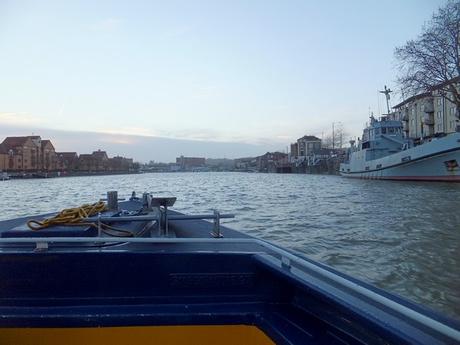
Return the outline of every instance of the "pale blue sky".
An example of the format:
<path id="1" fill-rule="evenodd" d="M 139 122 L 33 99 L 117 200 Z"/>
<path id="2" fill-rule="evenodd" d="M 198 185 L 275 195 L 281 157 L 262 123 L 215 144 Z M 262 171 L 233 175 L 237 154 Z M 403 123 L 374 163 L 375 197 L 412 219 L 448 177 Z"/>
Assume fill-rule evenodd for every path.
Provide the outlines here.
<path id="1" fill-rule="evenodd" d="M 282 150 L 292 141 L 305 134 L 320 135 L 329 131 L 332 122 L 341 121 L 350 135 L 358 135 L 367 119 L 369 108 L 376 113 L 383 110 L 383 98 L 378 102 L 378 90 L 386 84 L 393 88 L 396 76 L 393 48 L 418 35 L 423 24 L 444 1 L 427 0 L 383 1 L 90 1 L 0 1 L 0 126 L 15 126 L 40 133 L 40 128 L 134 134 L 173 138 L 256 144 L 261 147 L 261 153 L 278 145 Z M 182 152 L 169 152 L 172 158 Z M 56 140 L 65 146 L 64 137 Z M 228 152 L 227 157 L 235 156 L 233 152 Z"/>

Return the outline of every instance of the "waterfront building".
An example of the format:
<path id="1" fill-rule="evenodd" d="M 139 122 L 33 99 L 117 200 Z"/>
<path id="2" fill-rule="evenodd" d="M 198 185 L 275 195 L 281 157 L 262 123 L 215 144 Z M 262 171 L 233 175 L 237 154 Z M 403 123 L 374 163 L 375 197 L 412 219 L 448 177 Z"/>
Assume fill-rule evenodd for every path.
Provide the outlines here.
<path id="1" fill-rule="evenodd" d="M 127 158 L 119 156 L 116 156 L 110 159 L 105 151 L 98 150 L 93 152 L 90 154 L 81 154 L 79 155 L 75 165 L 75 170 L 83 172 L 102 172 L 109 171 L 114 172 L 131 171 L 135 169 L 134 167 L 135 165 L 132 158 Z"/>
<path id="2" fill-rule="evenodd" d="M 417 140 L 439 134 L 457 132 L 460 124 L 458 111 L 456 105 L 449 100 L 452 96 L 448 91 L 445 96 L 441 88 L 446 84 L 440 84 L 429 91 L 410 97 L 393 107 L 394 111 L 391 117 L 396 120 L 402 121 L 405 137 Z M 451 83 L 455 83 L 455 87 L 460 90 L 459 83 L 460 79 L 456 78 Z"/>
<path id="3" fill-rule="evenodd" d="M 235 163 L 233 159 L 221 158 L 207 158 L 206 161 L 206 166 L 215 171 L 224 171 L 233 170 Z"/>
<path id="4" fill-rule="evenodd" d="M 283 167 L 288 164 L 288 154 L 280 152 L 267 152 L 266 154 L 257 157 L 257 168 L 259 172 L 277 172 L 278 168 Z"/>
<path id="5" fill-rule="evenodd" d="M 92 152 L 92 159 L 93 157 L 92 164 L 93 162 L 92 170 L 95 171 L 105 171 L 109 170 L 109 159 L 107 154 L 106 151 L 101 151 L 100 149 Z"/>
<path id="6" fill-rule="evenodd" d="M 450 133 L 458 131 L 458 127 L 460 123 L 458 110 L 455 104 L 451 102 L 445 97 L 442 96 L 439 90 L 435 90 L 433 94 L 435 102 L 434 103 L 434 133 Z"/>
<path id="7" fill-rule="evenodd" d="M 5 160 L 5 170 L 32 170 L 37 169 L 37 161 L 39 160 L 40 150 L 39 146 L 36 141 L 31 138 L 33 137 L 7 137 L 0 145 L 2 149 L 0 150 L 6 154 L 7 154 L 7 158 Z"/>
<path id="8" fill-rule="evenodd" d="M 95 170 L 93 163 L 93 158 L 92 154 L 80 154 L 78 158 L 77 170 L 81 171 L 85 171 L 90 172 Z"/>
<path id="9" fill-rule="evenodd" d="M 304 157 L 310 156 L 320 151 L 322 146 L 322 140 L 314 136 L 306 135 L 298 139 L 296 143 L 291 144 L 291 150 L 290 157 L 291 161 L 296 160 L 299 158 Z"/>
<path id="10" fill-rule="evenodd" d="M 180 166 L 182 171 L 192 170 L 196 168 L 200 168 L 204 167 L 206 163 L 206 159 L 201 157 L 187 157 L 181 156 L 176 158 L 176 164 Z"/>
<path id="11" fill-rule="evenodd" d="M 56 152 L 57 160 L 57 166 L 58 170 L 65 171 L 71 171 L 76 170 L 76 169 L 78 165 L 78 154 L 75 152 Z"/>
<path id="12" fill-rule="evenodd" d="M 181 170 L 181 166 L 177 164 L 173 163 L 170 163 L 169 166 L 169 171 L 172 172 L 179 172 Z"/>
<path id="13" fill-rule="evenodd" d="M 136 165 L 131 158 L 126 158 L 118 156 L 109 158 L 106 152 L 99 150 L 92 152 L 92 154 L 81 154 L 80 156 L 75 152 L 56 152 L 54 146 L 51 141 L 46 139 L 42 140 L 40 136 L 22 136 L 18 137 L 6 137 L 0 145 L 0 171 L 7 171 L 29 173 L 59 171 L 83 171 L 87 172 L 122 171 L 131 171 L 136 169 Z"/>
<path id="14" fill-rule="evenodd" d="M 257 171 L 257 166 L 258 162 L 256 157 L 246 157 L 242 158 L 239 158 L 234 160 L 235 168 L 236 170 L 243 171 Z"/>
<path id="15" fill-rule="evenodd" d="M 0 146 L 0 171 L 8 170 L 8 153 L 5 148 L 1 145 Z"/>
<path id="16" fill-rule="evenodd" d="M 128 171 L 132 170 L 133 166 L 133 159 L 121 157 L 122 156 L 116 156 L 108 159 L 109 163 L 108 165 L 110 171 Z"/>
<path id="17" fill-rule="evenodd" d="M 21 137 L 7 137 L 0 145 L 0 153 L 2 156 L 0 160 L 0 169 L 4 170 L 19 171 L 31 171 L 52 170 L 56 170 L 56 154 L 53 146 L 50 140 L 42 140 L 40 136 L 23 136 Z"/>
<path id="18" fill-rule="evenodd" d="M 393 119 L 401 121 L 403 124 L 403 130 L 406 138 L 421 138 L 434 135 L 435 131 L 434 115 L 434 100 L 432 95 L 429 91 L 421 94 L 413 96 L 405 100 L 394 107 Z"/>
<path id="19" fill-rule="evenodd" d="M 297 139 L 299 157 L 300 156 L 307 156 L 311 155 L 320 150 L 321 150 L 321 139 L 320 139 L 315 136 L 305 135 L 304 137 Z"/>
<path id="20" fill-rule="evenodd" d="M 291 143 L 290 146 L 290 157 L 297 157 L 299 156 L 298 149 L 298 144 L 296 141 L 295 143 Z"/>
<path id="21" fill-rule="evenodd" d="M 93 152 L 90 154 L 80 154 L 78 158 L 78 163 L 77 167 L 79 171 L 92 172 L 101 172 L 109 170 L 109 159 L 107 153 L 104 151 L 99 150 Z"/>
<path id="22" fill-rule="evenodd" d="M 53 145 L 50 140 L 42 140 L 41 143 L 41 169 L 47 171 L 52 171 L 56 170 L 57 166 L 57 157 L 54 146 Z"/>

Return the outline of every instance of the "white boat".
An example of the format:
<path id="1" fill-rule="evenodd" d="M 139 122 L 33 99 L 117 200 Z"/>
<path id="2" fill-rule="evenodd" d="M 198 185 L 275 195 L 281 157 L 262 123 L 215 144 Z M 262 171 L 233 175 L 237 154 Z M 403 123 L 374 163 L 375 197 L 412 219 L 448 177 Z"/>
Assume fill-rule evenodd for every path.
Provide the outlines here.
<path id="1" fill-rule="evenodd" d="M 352 140 L 347 162 L 340 164 L 340 175 L 348 177 L 370 179 L 441 181 L 453 181 L 460 182 L 460 133 L 458 132 L 422 139 L 415 145 L 413 140 L 404 139 L 401 121 L 390 120 L 387 116 L 383 116 L 378 120 L 371 116 L 370 125 L 364 129 L 362 138 L 356 144 Z"/>

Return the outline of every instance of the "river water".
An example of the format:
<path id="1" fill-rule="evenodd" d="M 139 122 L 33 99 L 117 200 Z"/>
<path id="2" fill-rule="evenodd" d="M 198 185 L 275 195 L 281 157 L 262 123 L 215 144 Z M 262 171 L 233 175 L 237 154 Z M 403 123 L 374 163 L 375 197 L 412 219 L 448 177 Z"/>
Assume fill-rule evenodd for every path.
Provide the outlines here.
<path id="1" fill-rule="evenodd" d="M 178 198 L 174 209 L 188 213 L 204 213 L 216 208 L 220 211 L 236 213 L 236 218 L 225 222 L 227 226 L 299 251 L 314 259 L 378 286 L 460 319 L 460 184 L 411 182 L 371 181 L 347 179 L 336 176 L 233 173 L 156 173 L 152 174 L 59 178 L 35 180 L 13 180 L 0 182 L 0 220 L 27 215 L 54 211 L 98 200 L 109 190 L 119 190 L 119 196 L 129 196 L 134 189 L 139 193 L 146 191 L 159 195 L 172 195 Z"/>

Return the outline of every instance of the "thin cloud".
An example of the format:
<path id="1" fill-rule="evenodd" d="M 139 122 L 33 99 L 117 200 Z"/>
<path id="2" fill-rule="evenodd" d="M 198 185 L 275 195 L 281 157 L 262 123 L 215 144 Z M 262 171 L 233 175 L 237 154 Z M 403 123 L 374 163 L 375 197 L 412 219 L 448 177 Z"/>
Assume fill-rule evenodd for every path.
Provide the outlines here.
<path id="1" fill-rule="evenodd" d="M 170 28 L 168 29 L 159 33 L 158 35 L 158 39 L 162 41 L 167 41 L 172 39 L 179 38 L 188 34 L 193 29 L 189 26 L 178 26 L 180 27 Z"/>
<path id="2" fill-rule="evenodd" d="M 281 144 L 285 145 L 286 141 L 286 136 L 279 137 L 275 136 L 271 137 L 255 137 L 248 135 L 235 135 L 228 133 L 224 133 L 219 131 L 208 129 L 198 129 L 196 130 L 191 130 L 177 131 L 173 133 L 169 133 L 166 137 L 174 139 L 209 142 L 226 143 L 244 144 L 253 145 L 273 145 L 273 144 L 277 145 Z"/>
<path id="3" fill-rule="evenodd" d="M 27 125 L 36 124 L 42 122 L 42 119 L 39 117 L 31 115 L 26 112 L 0 112 L 0 124 L 7 125 L 25 126 Z"/>
<path id="4" fill-rule="evenodd" d="M 104 143 L 118 144 L 127 145 L 131 145 L 135 144 L 139 141 L 138 140 L 134 140 L 135 138 L 128 136 L 117 136 L 113 135 L 109 136 L 102 137 L 97 141 Z"/>
<path id="5" fill-rule="evenodd" d="M 105 18 L 96 23 L 94 23 L 90 28 L 96 31 L 109 32 L 111 32 L 117 30 L 121 25 L 122 24 L 122 20 L 118 18 Z"/>
<path id="6" fill-rule="evenodd" d="M 146 136 L 150 137 L 161 136 L 161 133 L 146 128 L 136 127 L 123 127 L 125 128 L 120 128 L 116 129 L 112 128 L 106 128 L 97 130 L 97 132 L 109 134 L 123 135 L 142 136 Z"/>

